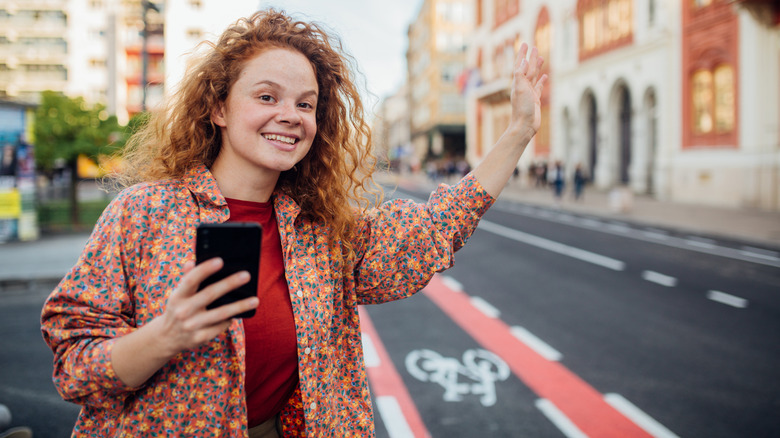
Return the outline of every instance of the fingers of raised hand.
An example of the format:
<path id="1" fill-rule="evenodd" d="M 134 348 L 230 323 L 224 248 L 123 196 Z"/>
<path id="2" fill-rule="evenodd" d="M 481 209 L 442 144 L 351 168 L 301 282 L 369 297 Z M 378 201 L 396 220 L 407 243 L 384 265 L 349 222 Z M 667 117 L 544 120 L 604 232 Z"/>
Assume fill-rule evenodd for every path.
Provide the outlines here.
<path id="1" fill-rule="evenodd" d="M 523 66 L 523 62 L 525 61 L 528 51 L 528 47 L 527 43 L 523 42 L 520 47 L 518 51 L 515 67 L 517 69 L 521 69 L 522 71 Z"/>

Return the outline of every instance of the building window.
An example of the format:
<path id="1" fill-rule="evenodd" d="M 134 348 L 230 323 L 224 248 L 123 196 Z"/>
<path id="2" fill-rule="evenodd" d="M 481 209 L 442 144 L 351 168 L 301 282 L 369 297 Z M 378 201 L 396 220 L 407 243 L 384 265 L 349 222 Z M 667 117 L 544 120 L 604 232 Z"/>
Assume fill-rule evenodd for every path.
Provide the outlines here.
<path id="1" fill-rule="evenodd" d="M 712 74 L 706 70 L 699 70 L 693 74 L 692 80 L 693 118 L 693 124 L 694 132 L 698 134 L 708 133 L 712 131 L 713 124 L 712 105 L 713 98 L 712 83 Z"/>
<path id="2" fill-rule="evenodd" d="M 577 13 L 580 26 L 580 59 L 587 58 L 630 43 L 632 39 L 633 25 L 632 0 L 580 0 Z"/>
<path id="3" fill-rule="evenodd" d="M 735 123 L 734 73 L 731 65 L 719 65 L 713 71 L 701 69 L 693 73 L 692 82 L 693 131 L 697 134 L 706 134 L 713 133 L 721 134 L 733 131 Z"/>
<path id="4" fill-rule="evenodd" d="M 519 0 L 495 0 L 494 5 L 494 13 L 495 27 L 497 27 L 508 21 L 519 13 Z"/>
<path id="5" fill-rule="evenodd" d="M 721 133 L 730 132 L 734 129 L 735 121 L 734 74 L 731 65 L 723 65 L 717 67 L 714 72 L 715 108 L 715 126 L 716 132 Z"/>

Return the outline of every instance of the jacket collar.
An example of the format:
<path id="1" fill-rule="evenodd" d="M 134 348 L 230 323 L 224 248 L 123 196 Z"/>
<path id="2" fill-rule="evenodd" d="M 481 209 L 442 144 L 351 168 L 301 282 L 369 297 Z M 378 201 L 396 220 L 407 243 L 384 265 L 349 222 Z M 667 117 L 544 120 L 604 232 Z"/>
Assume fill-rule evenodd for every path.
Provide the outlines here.
<path id="1" fill-rule="evenodd" d="M 210 170 L 204 164 L 199 164 L 186 172 L 182 180 L 185 186 L 188 190 L 195 198 L 200 208 L 210 211 L 216 211 L 218 214 L 224 212 L 224 217 L 223 221 L 228 219 L 229 213 L 226 200 L 219 189 L 217 182 Z M 300 212 L 300 207 L 292 198 L 276 189 L 272 197 L 276 211 L 287 213 L 283 216 L 290 218 L 293 222 Z"/>
<path id="2" fill-rule="evenodd" d="M 198 201 L 202 205 L 217 208 L 228 205 L 225 200 L 219 189 L 215 178 L 206 166 L 202 164 L 199 164 L 187 171 L 183 178 L 183 183 Z"/>

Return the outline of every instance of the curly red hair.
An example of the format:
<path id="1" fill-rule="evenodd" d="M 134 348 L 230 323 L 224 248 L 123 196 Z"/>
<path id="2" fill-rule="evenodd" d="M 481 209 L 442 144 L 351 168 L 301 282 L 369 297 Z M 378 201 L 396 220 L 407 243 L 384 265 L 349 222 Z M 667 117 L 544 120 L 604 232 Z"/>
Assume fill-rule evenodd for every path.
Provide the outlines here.
<path id="1" fill-rule="evenodd" d="M 292 197 L 301 206 L 301 213 L 311 219 L 328 223 L 332 240 L 340 240 L 351 251 L 350 238 L 355 219 L 353 208 L 365 209 L 379 200 L 380 194 L 371 177 L 377 163 L 371 153 L 371 131 L 365 119 L 363 105 L 353 77 L 353 59 L 344 53 L 339 39 L 329 35 L 320 25 L 294 20 L 283 12 L 271 9 L 240 19 L 223 33 L 216 44 L 208 43 L 210 49 L 190 67 L 179 88 L 164 108 L 151 114 L 150 119 L 130 140 L 124 154 L 125 165 L 118 181 L 124 185 L 145 181 L 179 178 L 199 163 L 211 166 L 219 153 L 222 141 L 220 129 L 211 121 L 211 111 L 225 101 L 231 88 L 247 61 L 263 51 L 273 47 L 290 49 L 301 53 L 312 63 L 318 83 L 319 93 L 317 105 L 317 134 L 309 153 L 290 171 L 282 172 L 277 184 L 277 189 Z"/>

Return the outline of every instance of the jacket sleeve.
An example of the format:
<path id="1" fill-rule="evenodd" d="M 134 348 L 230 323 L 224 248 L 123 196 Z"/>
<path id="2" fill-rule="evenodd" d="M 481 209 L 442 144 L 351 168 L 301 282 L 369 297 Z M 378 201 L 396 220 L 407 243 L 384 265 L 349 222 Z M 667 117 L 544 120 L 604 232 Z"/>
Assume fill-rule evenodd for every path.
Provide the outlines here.
<path id="1" fill-rule="evenodd" d="M 136 260 L 140 260 L 137 249 L 142 230 L 128 224 L 144 222 L 132 220 L 133 212 L 127 208 L 133 195 L 123 192 L 107 207 L 95 227 L 77 263 L 66 275 L 45 302 L 41 318 L 43 338 L 54 353 L 53 374 L 54 385 L 65 400 L 84 405 L 93 405 L 111 409 L 121 409 L 123 402 L 133 389 L 125 386 L 115 374 L 111 360 L 112 349 L 115 339 L 134 330 L 134 303 L 130 291 L 132 286 L 128 272 L 134 271 Z"/>
<path id="2" fill-rule="evenodd" d="M 421 204 L 406 200 L 395 200 L 386 202 L 379 208 L 368 213 L 361 223 L 356 247 L 357 257 L 356 275 L 358 304 L 375 304 L 407 297 L 422 289 L 436 273 L 450 268 L 454 262 L 454 253 L 463 246 L 476 228 L 480 219 L 495 200 L 482 187 L 473 175 L 469 174 L 454 186 L 441 185 L 431 195 L 427 203 Z"/>

